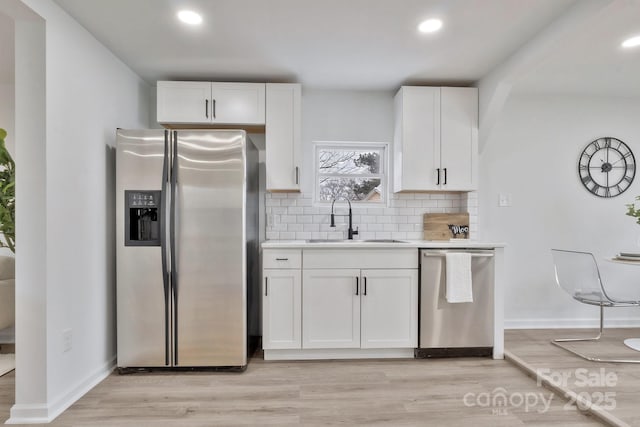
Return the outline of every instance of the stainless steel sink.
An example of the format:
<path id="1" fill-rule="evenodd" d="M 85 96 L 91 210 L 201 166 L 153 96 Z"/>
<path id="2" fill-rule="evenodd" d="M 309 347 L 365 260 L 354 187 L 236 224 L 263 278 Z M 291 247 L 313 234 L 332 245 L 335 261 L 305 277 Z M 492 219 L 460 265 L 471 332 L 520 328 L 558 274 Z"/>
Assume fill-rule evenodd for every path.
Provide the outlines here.
<path id="1" fill-rule="evenodd" d="M 309 239 L 305 241 L 308 243 L 407 243 L 401 240 L 387 239 L 369 239 L 359 240 L 337 239 Z"/>

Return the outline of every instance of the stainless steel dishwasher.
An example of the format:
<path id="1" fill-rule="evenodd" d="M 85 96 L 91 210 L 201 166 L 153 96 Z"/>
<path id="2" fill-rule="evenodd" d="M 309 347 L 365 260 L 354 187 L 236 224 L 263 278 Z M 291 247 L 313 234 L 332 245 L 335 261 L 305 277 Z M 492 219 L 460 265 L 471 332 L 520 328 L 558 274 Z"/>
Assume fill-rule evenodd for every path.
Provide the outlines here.
<path id="1" fill-rule="evenodd" d="M 492 355 L 494 326 L 494 249 L 458 249 L 452 250 L 430 249 L 421 249 L 420 254 L 420 298 L 419 321 L 419 345 L 414 354 L 419 358 L 466 356 L 488 356 Z M 446 268 L 445 255 L 450 251 L 471 253 L 471 263 L 473 302 L 465 303 L 448 303 L 445 296 L 446 282 Z"/>

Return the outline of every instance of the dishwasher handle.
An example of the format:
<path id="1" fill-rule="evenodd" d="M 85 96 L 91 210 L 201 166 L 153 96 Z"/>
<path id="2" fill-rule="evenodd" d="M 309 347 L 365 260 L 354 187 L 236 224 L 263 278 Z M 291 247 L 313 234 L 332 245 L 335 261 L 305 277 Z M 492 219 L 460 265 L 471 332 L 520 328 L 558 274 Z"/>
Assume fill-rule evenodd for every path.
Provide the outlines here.
<path id="1" fill-rule="evenodd" d="M 494 257 L 494 251 L 486 251 L 470 250 L 466 251 L 462 250 L 454 251 L 446 250 L 448 251 L 423 251 L 422 254 L 425 257 L 442 257 L 446 255 L 446 253 L 470 253 L 472 257 Z"/>

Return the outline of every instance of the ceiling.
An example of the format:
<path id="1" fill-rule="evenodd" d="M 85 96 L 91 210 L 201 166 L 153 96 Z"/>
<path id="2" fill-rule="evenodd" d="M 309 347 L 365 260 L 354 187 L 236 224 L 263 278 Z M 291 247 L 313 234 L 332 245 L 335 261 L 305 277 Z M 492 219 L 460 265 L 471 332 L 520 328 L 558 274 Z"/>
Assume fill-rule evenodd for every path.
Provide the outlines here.
<path id="1" fill-rule="evenodd" d="M 553 40 L 535 60 L 510 77 L 519 92 L 581 93 L 624 96 L 640 96 L 640 48 L 625 51 L 619 47 L 623 38 L 640 33 L 640 0 L 237 0 L 54 0 L 137 73 L 151 84 L 163 79 L 242 81 L 301 82 L 307 87 L 392 90 L 403 84 L 466 85 L 475 83 L 516 53 L 526 51 L 529 45 L 560 21 L 570 23 L 568 34 Z M 13 83 L 13 22 L 0 12 L 0 84 Z M 174 18 L 180 8 L 189 8 L 203 13 L 204 23 L 199 28 L 187 28 Z M 419 22 L 428 17 L 440 17 L 445 23 L 441 32 L 429 35 L 417 34 L 416 27 Z M 583 16 L 575 12 L 576 6 L 596 4 L 596 12 Z"/>
<path id="2" fill-rule="evenodd" d="M 477 81 L 499 64 L 575 2 L 568 0 L 231 0 L 54 0 L 151 85 L 161 79 L 299 82 L 306 86 L 329 88 L 370 89 L 394 89 L 403 84 L 442 84 L 465 85 Z M 180 8 L 189 8 L 201 13 L 205 20 L 200 27 L 186 27 L 174 18 Z M 428 17 L 440 17 L 445 23 L 440 33 L 428 35 L 416 33 L 417 24 Z"/>
<path id="3" fill-rule="evenodd" d="M 640 35 L 640 0 L 613 0 L 600 2 L 606 5 L 595 14 L 577 23 L 569 35 L 550 49 L 543 61 L 521 76 L 516 87 L 518 91 L 557 93 L 584 93 L 607 96 L 640 96 L 640 47 L 625 49 L 620 46 L 623 41 L 632 36 Z"/>

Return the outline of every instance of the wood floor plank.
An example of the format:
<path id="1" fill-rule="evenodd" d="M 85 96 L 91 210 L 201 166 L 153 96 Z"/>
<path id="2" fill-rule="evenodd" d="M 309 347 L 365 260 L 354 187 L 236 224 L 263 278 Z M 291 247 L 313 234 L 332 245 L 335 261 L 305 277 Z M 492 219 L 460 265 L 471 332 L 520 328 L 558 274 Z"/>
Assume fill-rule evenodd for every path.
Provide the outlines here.
<path id="1" fill-rule="evenodd" d="M 513 395 L 549 392 L 506 361 L 497 361 L 487 358 L 413 360 L 363 360 L 280 362 L 265 361 L 260 357 L 254 357 L 245 373 L 156 373 L 121 375 L 114 373 L 84 396 L 54 421 L 51 426 L 145 426 L 302 425 L 309 426 L 342 425 L 517 427 L 551 425 L 574 427 L 603 425 L 573 408 L 565 409 L 564 402 L 556 396 L 545 412 L 514 405 L 503 408 L 465 404 L 464 396 L 491 396 L 496 389 L 505 389 Z M 6 419 L 13 400 L 14 376 L 0 378 L 0 421 Z"/>
<path id="2" fill-rule="evenodd" d="M 557 338 L 596 336 L 597 331 L 556 329 L 558 330 L 508 330 L 505 335 L 505 347 L 512 353 L 534 369 L 551 376 L 570 390 L 592 398 L 597 403 L 607 392 L 615 407 L 607 411 L 631 426 L 640 427 L 640 364 L 597 363 L 585 360 L 550 344 L 550 340 Z M 640 359 L 640 353 L 625 347 L 622 340 L 631 337 L 640 337 L 640 329 L 626 328 L 622 329 L 606 329 L 601 342 L 586 342 L 572 343 L 570 347 L 591 356 L 610 358 L 631 358 Z M 610 381 L 606 380 L 608 374 Z"/>

